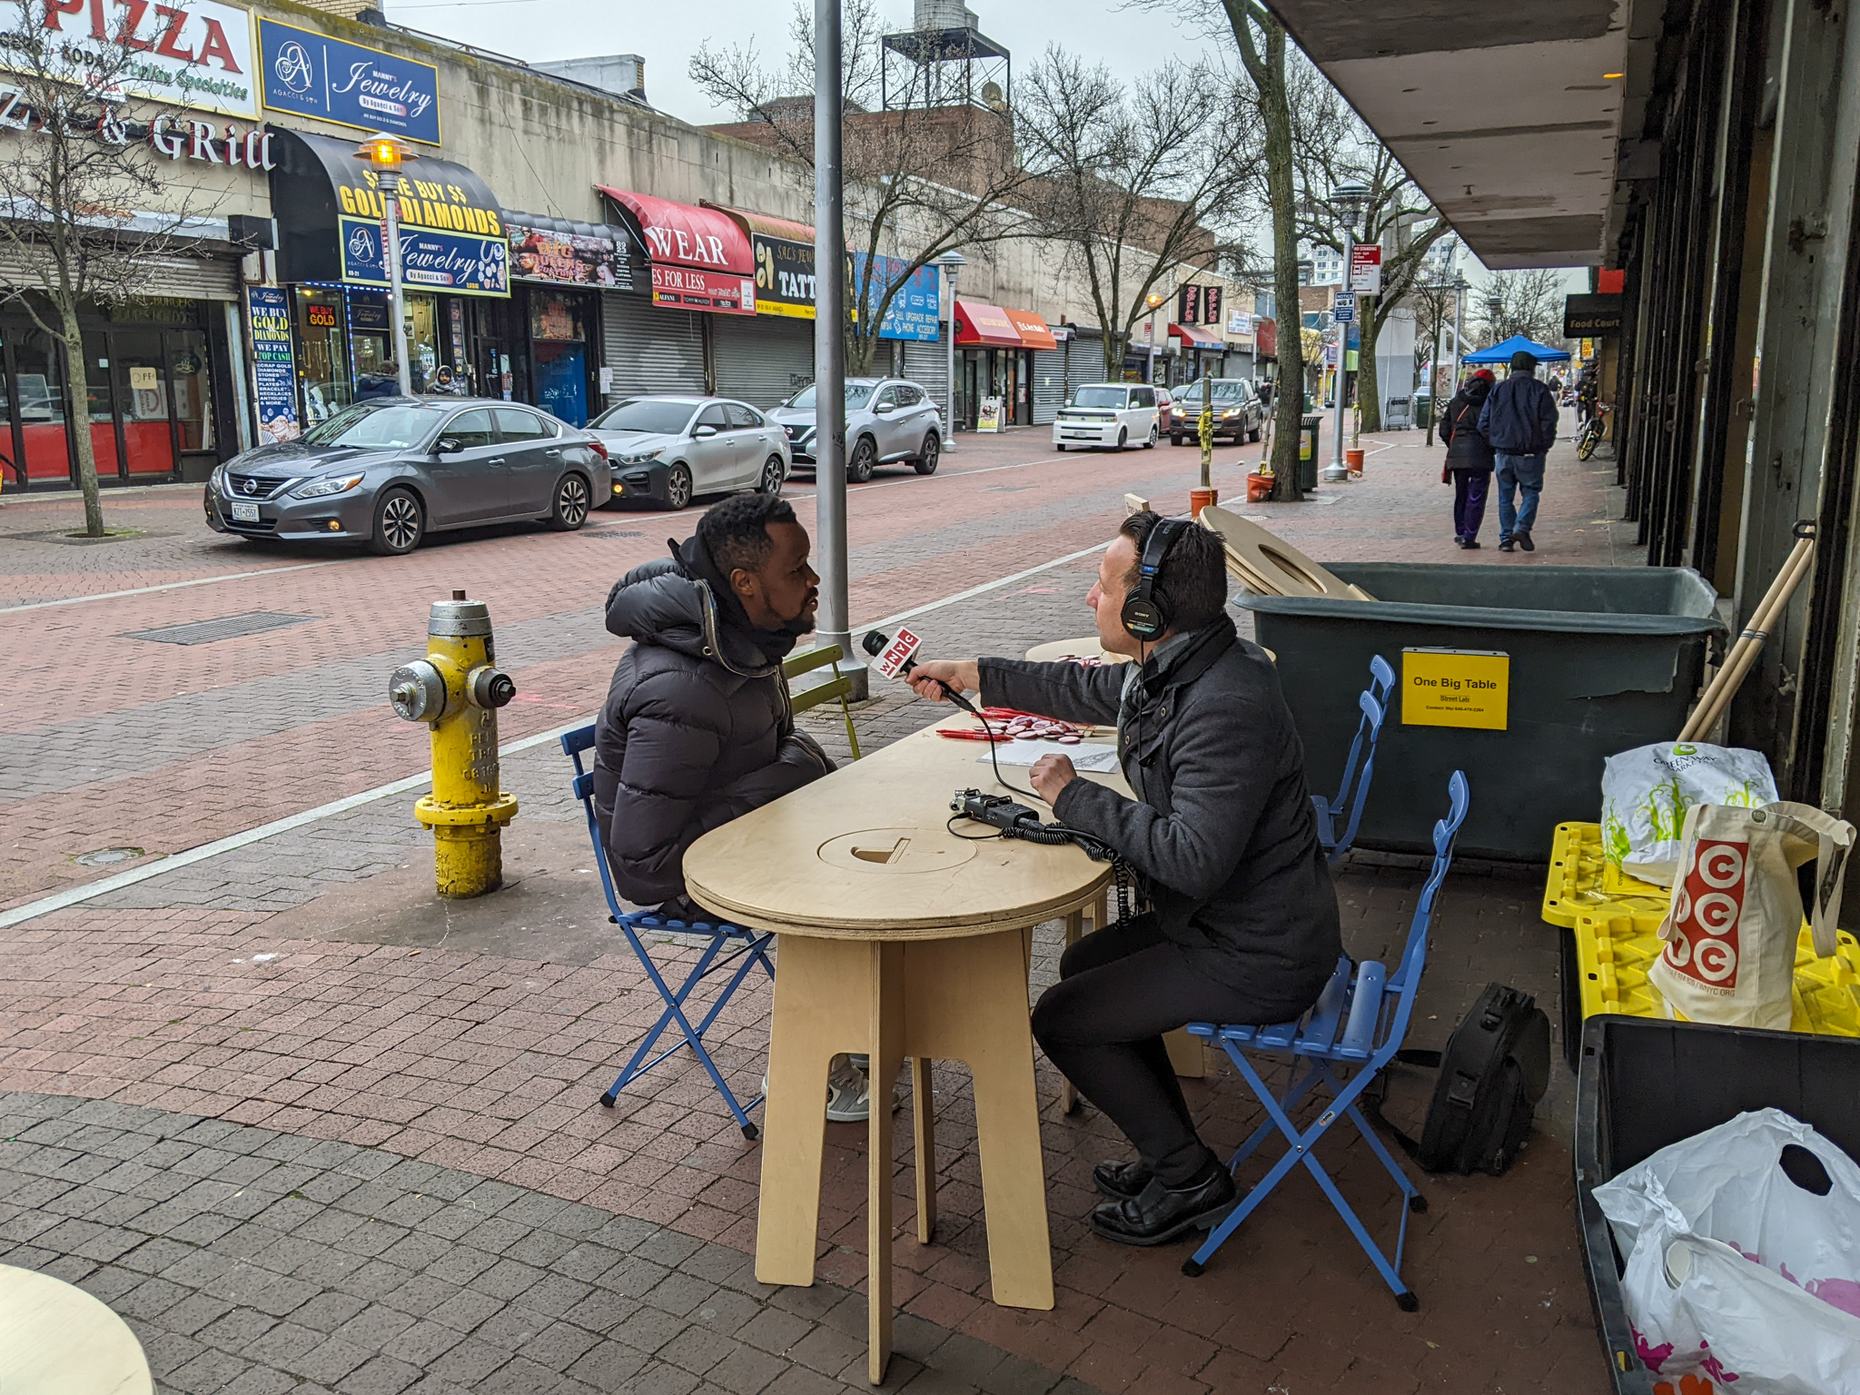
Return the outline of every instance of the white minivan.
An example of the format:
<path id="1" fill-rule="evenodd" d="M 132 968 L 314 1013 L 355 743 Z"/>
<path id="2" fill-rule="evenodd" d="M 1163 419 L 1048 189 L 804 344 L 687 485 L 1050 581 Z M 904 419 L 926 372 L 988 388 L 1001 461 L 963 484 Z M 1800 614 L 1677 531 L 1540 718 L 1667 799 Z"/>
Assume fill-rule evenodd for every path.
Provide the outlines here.
<path id="1" fill-rule="evenodd" d="M 1062 452 L 1069 446 L 1122 448 L 1139 441 L 1146 449 L 1155 447 L 1159 437 L 1157 393 L 1154 386 L 1147 384 L 1101 383 L 1076 388 L 1053 422 L 1053 445 Z"/>

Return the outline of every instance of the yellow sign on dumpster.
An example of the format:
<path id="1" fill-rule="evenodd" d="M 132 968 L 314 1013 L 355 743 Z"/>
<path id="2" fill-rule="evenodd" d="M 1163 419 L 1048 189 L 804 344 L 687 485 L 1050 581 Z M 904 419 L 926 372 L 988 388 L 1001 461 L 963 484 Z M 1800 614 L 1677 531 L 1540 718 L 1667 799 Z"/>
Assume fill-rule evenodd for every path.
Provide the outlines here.
<path id="1" fill-rule="evenodd" d="M 1404 649 L 1401 679 L 1403 724 L 1505 731 L 1508 727 L 1509 697 L 1509 655 L 1501 652 L 1421 648 Z"/>

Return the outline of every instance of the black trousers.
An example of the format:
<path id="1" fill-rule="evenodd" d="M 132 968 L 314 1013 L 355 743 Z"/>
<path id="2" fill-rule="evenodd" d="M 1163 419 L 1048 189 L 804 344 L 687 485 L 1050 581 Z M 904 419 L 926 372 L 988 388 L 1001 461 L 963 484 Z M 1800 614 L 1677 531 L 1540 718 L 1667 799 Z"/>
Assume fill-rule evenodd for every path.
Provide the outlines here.
<path id="1" fill-rule="evenodd" d="M 1032 1015 L 1033 1032 L 1046 1054 L 1080 1092 L 1114 1122 L 1165 1186 L 1182 1186 L 1198 1178 L 1216 1158 L 1199 1137 L 1161 1036 L 1192 1021 L 1238 1024 L 1286 1021 L 1302 1009 L 1260 1000 L 1193 969 L 1181 950 L 1164 938 L 1153 914 L 1094 931 L 1065 952 L 1061 961 L 1061 981 L 1041 995 Z"/>

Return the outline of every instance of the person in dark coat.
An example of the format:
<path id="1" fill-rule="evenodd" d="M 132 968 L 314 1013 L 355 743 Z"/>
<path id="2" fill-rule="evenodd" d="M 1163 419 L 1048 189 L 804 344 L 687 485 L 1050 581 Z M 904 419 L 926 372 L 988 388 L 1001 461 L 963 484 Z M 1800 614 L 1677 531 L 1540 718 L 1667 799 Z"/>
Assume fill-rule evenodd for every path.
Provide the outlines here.
<path id="1" fill-rule="evenodd" d="M 1496 378 L 1490 370 L 1480 369 L 1471 375 L 1452 399 L 1440 424 L 1440 435 L 1448 446 L 1442 479 L 1454 485 L 1454 521 L 1456 544 L 1463 549 L 1480 547 L 1477 537 L 1483 519 L 1489 483 L 1494 470 L 1494 452 L 1476 424 Z"/>
<path id="2" fill-rule="evenodd" d="M 1210 531 L 1143 512 L 1129 517 L 1105 553 L 1091 594 L 1101 646 L 1136 662 L 1093 667 L 1003 659 L 919 662 L 909 680 L 923 697 L 940 697 L 933 679 L 1001 704 L 1075 721 L 1117 724 L 1122 767 L 1136 798 L 1079 777 L 1065 755 L 1042 756 L 1029 781 L 1060 822 L 1104 841 L 1130 866 L 1149 910 L 1086 936 L 1062 956 L 1060 982 L 1040 996 L 1032 1029 L 1051 1061 L 1125 1133 L 1139 1157 L 1098 1165 L 1093 1180 L 1107 1199 L 1091 1216 L 1095 1232 L 1120 1244 L 1153 1245 L 1210 1225 L 1237 1195 L 1229 1170 L 1199 1137 L 1161 1038 L 1187 1022 L 1268 1023 L 1295 1019 L 1314 1003 L 1340 961 L 1339 911 L 1308 794 L 1303 750 L 1270 656 L 1238 634 L 1225 608 L 1227 585 L 1222 544 Z M 1158 641 L 1140 641 L 1123 626 L 1121 613 L 1153 530 L 1173 526 L 1152 588 L 1168 626 Z"/>
<path id="3" fill-rule="evenodd" d="M 1515 546 L 1527 552 L 1534 551 L 1532 532 L 1545 475 L 1545 455 L 1555 441 L 1561 411 L 1547 385 L 1535 378 L 1536 356 L 1522 349 L 1511 356 L 1509 377 L 1489 394 L 1476 425 L 1494 450 L 1500 525 L 1499 551 L 1510 553 Z"/>

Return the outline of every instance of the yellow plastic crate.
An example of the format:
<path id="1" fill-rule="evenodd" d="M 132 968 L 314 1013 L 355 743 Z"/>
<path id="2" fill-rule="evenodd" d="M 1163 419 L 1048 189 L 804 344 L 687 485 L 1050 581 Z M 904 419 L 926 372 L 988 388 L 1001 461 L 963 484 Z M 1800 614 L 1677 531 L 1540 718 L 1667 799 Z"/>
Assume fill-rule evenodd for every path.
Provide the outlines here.
<path id="1" fill-rule="evenodd" d="M 1624 877 L 1609 867 L 1602 853 L 1601 830 L 1597 823 L 1562 823 L 1556 827 L 1541 916 L 1552 925 L 1573 929 L 1582 915 L 1655 913 L 1656 919 L 1667 910 L 1671 895 L 1667 890 Z"/>
<path id="2" fill-rule="evenodd" d="M 1608 910 L 1595 914 L 1578 914 L 1574 934 L 1582 1017 L 1611 1013 L 1658 1018 L 1669 1017 L 1663 997 L 1647 977 L 1662 948 L 1658 930 L 1665 908 L 1654 911 Z M 1860 1038 L 1860 942 L 1844 931 L 1839 934 L 1836 955 L 1823 959 L 1814 954 L 1810 929 L 1803 925 L 1796 956 L 1792 1031 Z"/>

